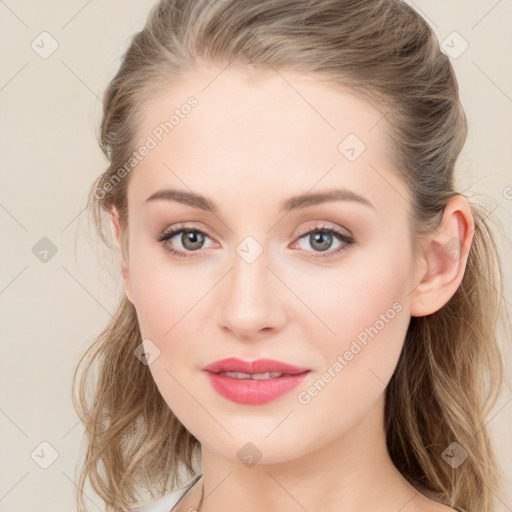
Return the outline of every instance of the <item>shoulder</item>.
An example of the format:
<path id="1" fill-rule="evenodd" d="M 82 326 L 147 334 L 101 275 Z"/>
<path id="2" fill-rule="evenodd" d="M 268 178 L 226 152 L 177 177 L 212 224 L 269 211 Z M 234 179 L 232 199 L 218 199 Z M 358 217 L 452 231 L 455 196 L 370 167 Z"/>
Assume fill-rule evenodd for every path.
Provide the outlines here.
<path id="1" fill-rule="evenodd" d="M 435 501 L 429 499 L 427 502 L 422 503 L 416 508 L 413 509 L 418 512 L 468 512 L 461 508 L 452 507 Z"/>
<path id="2" fill-rule="evenodd" d="M 183 488 L 166 495 L 158 500 L 150 504 L 134 508 L 129 510 L 128 512 L 168 512 L 179 500 L 185 493 L 187 489 Z"/>
<path id="3" fill-rule="evenodd" d="M 154 502 L 150 504 L 130 509 L 130 510 L 126 512 L 169 512 L 178 502 L 188 490 L 192 487 L 199 477 L 196 477 L 194 480 L 184 487 L 177 490 L 166 495 Z"/>
<path id="4" fill-rule="evenodd" d="M 436 504 L 436 506 L 429 508 L 425 509 L 425 512 L 467 512 L 467 511 L 461 508 L 451 507 L 447 505 L 440 504 Z"/>

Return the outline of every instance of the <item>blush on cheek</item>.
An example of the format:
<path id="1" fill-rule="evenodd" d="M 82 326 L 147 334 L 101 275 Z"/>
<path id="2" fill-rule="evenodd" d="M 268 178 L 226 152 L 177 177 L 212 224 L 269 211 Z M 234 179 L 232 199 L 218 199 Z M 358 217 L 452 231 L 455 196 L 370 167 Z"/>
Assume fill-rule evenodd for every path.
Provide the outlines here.
<path id="1" fill-rule="evenodd" d="M 311 322 L 316 322 L 321 320 L 322 328 L 325 332 L 325 336 L 333 341 L 355 338 L 359 333 L 364 333 L 365 329 L 377 324 L 378 331 L 382 330 L 382 322 L 386 325 L 397 316 L 397 306 L 393 307 L 395 303 L 402 304 L 402 292 L 395 282 L 382 280 L 382 276 L 372 276 L 367 274 L 364 279 L 348 279 L 330 280 L 328 286 L 308 286 L 296 293 L 307 297 L 307 306 L 316 314 L 311 317 Z"/>
<path id="2" fill-rule="evenodd" d="M 135 304 L 138 313 L 146 326 L 149 319 L 149 325 L 156 327 L 157 332 L 162 332 L 166 323 L 165 332 L 176 322 L 172 320 L 183 309 L 187 294 L 194 295 L 194 283 L 179 271 L 167 265 L 156 264 L 151 257 L 140 258 L 132 263 L 134 272 L 131 272 L 131 282 Z"/>
<path id="3" fill-rule="evenodd" d="M 323 298 L 325 307 L 322 312 L 322 318 L 330 319 L 329 327 L 337 334 L 328 338 L 331 352 L 330 361 L 334 363 L 340 355 L 345 374 L 350 373 L 358 379 L 360 375 L 368 376 L 377 375 L 385 382 L 390 378 L 398 360 L 410 319 L 407 308 L 404 304 L 403 284 L 398 283 L 389 270 L 386 276 L 383 271 L 361 274 L 365 278 L 339 284 L 339 291 L 336 295 L 330 294 L 328 298 Z"/>

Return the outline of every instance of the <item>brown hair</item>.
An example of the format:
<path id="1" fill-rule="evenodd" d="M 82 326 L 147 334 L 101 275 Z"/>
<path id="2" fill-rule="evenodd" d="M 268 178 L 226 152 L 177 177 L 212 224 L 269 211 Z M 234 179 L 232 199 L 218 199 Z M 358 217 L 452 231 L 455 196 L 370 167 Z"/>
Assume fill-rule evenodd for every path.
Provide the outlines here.
<path id="1" fill-rule="evenodd" d="M 130 173 L 118 173 L 132 154 L 141 113 L 148 99 L 202 65 L 240 65 L 248 71 L 289 70 L 353 91 L 382 111 L 389 126 L 389 143 L 394 149 L 395 169 L 411 190 L 410 223 L 413 233 L 429 232 L 438 225 L 447 201 L 454 194 L 454 165 L 465 141 L 467 128 L 454 71 L 427 22 L 410 7 L 399 0 L 163 0 L 153 7 L 143 30 L 134 35 L 119 70 L 106 89 L 99 144 L 111 163 L 91 188 L 88 204 L 101 239 L 109 246 L 102 217 L 114 207 L 119 211 L 123 255 L 127 259 L 127 189 Z M 502 362 L 496 336 L 497 319 L 503 312 L 500 261 L 484 209 L 471 203 L 475 224 L 474 239 L 461 285 L 447 304 L 434 314 L 411 320 L 399 362 L 386 391 L 385 421 L 388 450 L 393 461 L 405 478 L 424 495 L 450 506 L 492 512 L 502 476 L 485 425 L 486 416 L 495 402 L 502 383 Z M 142 341 L 135 310 L 123 294 L 114 316 L 81 359 L 73 380 L 74 406 L 83 420 L 88 444 L 77 492 L 79 511 L 86 510 L 82 492 L 87 476 L 109 510 L 122 511 L 137 502 L 137 493 L 145 488 L 161 496 L 180 481 L 179 469 L 194 475 L 194 457 L 199 454 L 200 443 L 188 432 L 164 402 L 148 369 L 132 353 Z M 467 459 L 455 469 L 441 455 L 455 441 L 467 452 Z M 85 394 L 91 382 L 95 384 L 90 402 Z"/>

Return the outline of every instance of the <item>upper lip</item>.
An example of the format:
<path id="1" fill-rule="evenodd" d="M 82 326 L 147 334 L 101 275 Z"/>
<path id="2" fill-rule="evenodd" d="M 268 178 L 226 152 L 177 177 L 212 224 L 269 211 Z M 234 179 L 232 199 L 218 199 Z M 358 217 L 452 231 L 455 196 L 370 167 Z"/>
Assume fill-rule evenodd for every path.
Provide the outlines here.
<path id="1" fill-rule="evenodd" d="M 268 359 L 260 359 L 252 361 L 245 361 L 235 358 L 228 358 L 216 361 L 203 367 L 202 370 L 215 373 L 226 372 L 234 372 L 251 374 L 255 374 L 271 372 L 280 372 L 280 373 L 293 375 L 303 373 L 310 370 L 307 368 L 303 368 L 288 364 L 280 361 Z"/>

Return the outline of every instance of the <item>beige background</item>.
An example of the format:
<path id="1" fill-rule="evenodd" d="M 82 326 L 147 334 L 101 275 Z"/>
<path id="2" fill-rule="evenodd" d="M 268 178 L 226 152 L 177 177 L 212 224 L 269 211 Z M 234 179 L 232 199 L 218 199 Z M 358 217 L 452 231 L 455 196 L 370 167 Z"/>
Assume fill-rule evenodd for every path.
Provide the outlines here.
<path id="1" fill-rule="evenodd" d="M 1 132 L 1 158 L 0 219 L 2 235 L 0 290 L 2 349 L 0 380 L 0 512 L 25 512 L 29 510 L 75 511 L 74 498 L 77 464 L 82 452 L 82 427 L 71 405 L 70 389 L 74 368 L 82 352 L 108 320 L 121 286 L 114 257 L 98 247 L 84 211 L 87 189 L 106 164 L 96 142 L 103 90 L 113 75 L 131 34 L 140 28 L 153 1 L 75 0 L 66 1 L 0 0 L 2 64 L 0 72 Z M 512 224 L 512 59 L 512 0 L 416 0 L 414 4 L 450 48 L 470 126 L 468 141 L 459 162 L 460 190 L 468 194 L 484 193 L 492 210 L 491 218 L 502 223 L 509 232 Z M 512 392 L 507 386 L 488 422 L 505 470 L 512 478 Z M 58 251 L 43 263 L 32 250 L 46 236 Z M 512 485 L 510 481 L 499 499 L 499 512 L 512 511 Z M 506 283 L 505 297 L 510 308 L 512 297 L 510 265 L 505 267 Z M 511 261 L 510 239 L 499 238 L 504 259 Z M 103 510 L 99 501 L 89 489 L 90 510 Z M 59 46 L 47 59 L 39 55 L 51 48 L 52 38 Z M 505 354 L 509 382 L 511 362 L 509 350 Z"/>

